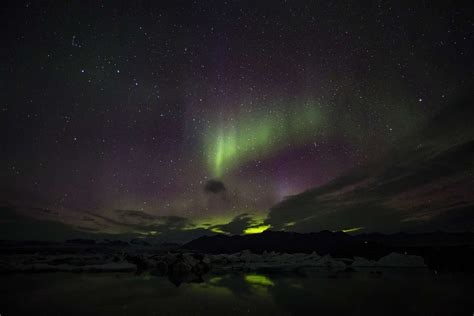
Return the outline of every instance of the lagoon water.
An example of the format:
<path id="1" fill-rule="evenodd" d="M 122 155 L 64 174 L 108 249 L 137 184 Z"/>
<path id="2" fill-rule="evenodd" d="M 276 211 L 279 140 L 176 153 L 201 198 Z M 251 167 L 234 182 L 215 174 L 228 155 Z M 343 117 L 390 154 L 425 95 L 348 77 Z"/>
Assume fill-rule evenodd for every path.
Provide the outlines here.
<path id="1" fill-rule="evenodd" d="M 16 315 L 218 315 L 402 315 L 474 315 L 474 276 L 450 274 L 435 274 L 431 271 L 417 269 L 385 272 L 377 274 L 367 272 L 345 273 L 334 275 L 285 275 L 243 274 L 209 275 L 200 283 L 182 283 L 177 287 L 166 278 L 147 275 L 119 274 L 110 273 L 84 274 L 51 273 L 43 274 L 17 274 L 0 276 L 0 314 L 5 316 Z"/>

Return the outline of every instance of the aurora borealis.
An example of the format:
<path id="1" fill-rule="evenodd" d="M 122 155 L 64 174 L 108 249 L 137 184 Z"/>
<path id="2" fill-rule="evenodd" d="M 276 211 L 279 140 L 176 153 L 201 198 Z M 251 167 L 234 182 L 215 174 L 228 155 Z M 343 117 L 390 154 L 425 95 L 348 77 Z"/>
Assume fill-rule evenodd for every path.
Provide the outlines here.
<path id="1" fill-rule="evenodd" d="M 226 172 L 249 161 L 264 159 L 291 145 L 305 144 L 308 140 L 315 140 L 320 135 L 324 120 L 320 106 L 316 103 L 311 102 L 302 105 L 296 104 L 287 108 L 286 110 L 275 104 L 271 105 L 272 110 L 266 113 L 256 111 L 246 115 L 234 117 L 229 121 L 224 122 L 218 129 L 211 129 L 208 133 L 210 139 L 208 143 L 209 168 L 213 177 L 219 178 Z"/>
<path id="2" fill-rule="evenodd" d="M 124 2 L 100 1 L 86 5 L 80 1 L 52 2 L 6 1 L 1 11 L 3 43 L 1 73 L 1 197 L 5 238 L 34 232 L 34 238 L 62 237 L 68 229 L 83 234 L 135 234 L 183 240 L 209 233 L 248 234 L 270 229 L 302 231 L 328 230 L 363 231 L 370 228 L 393 231 L 416 219 L 432 219 L 460 198 L 470 206 L 469 164 L 456 163 L 466 168 L 446 179 L 433 176 L 428 162 L 450 146 L 471 140 L 471 131 L 457 121 L 469 119 L 470 112 L 463 110 L 464 116 L 448 110 L 473 95 L 472 10 L 469 5 L 431 2 L 425 3 L 321 1 L 185 1 L 181 2 L 143 1 Z M 395 181 L 419 170 L 426 179 L 426 188 L 411 180 L 399 185 L 414 191 L 402 192 L 387 185 L 388 179 Z M 450 125 L 438 119 L 440 110 L 456 116 Z M 457 194 L 438 193 L 440 187 L 450 187 Z M 426 210 L 427 200 L 437 202 L 436 210 Z M 285 199 L 309 190 L 313 191 L 296 199 Z M 356 182 L 347 181 L 347 174 L 360 180 Z M 436 159 L 432 170 L 441 170 Z"/>

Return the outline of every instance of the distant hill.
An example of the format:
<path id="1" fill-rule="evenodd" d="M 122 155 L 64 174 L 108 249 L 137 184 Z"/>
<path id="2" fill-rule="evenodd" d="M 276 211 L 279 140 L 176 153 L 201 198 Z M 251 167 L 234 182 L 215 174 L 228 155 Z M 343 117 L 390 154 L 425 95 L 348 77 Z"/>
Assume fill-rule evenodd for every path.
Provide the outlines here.
<path id="1" fill-rule="evenodd" d="M 380 257 L 388 253 L 388 250 L 375 243 L 366 243 L 362 240 L 341 232 L 336 232 L 324 231 L 317 233 L 309 233 L 305 234 L 289 232 L 282 232 L 266 231 L 260 234 L 227 236 L 227 235 L 206 236 L 200 237 L 184 245 L 182 248 L 188 250 L 193 250 L 208 253 L 235 253 L 245 250 L 249 250 L 255 253 L 269 252 L 294 253 L 310 253 L 314 251 L 321 255 L 328 254 L 339 257 L 349 257 L 358 254 L 363 254 L 367 257 Z"/>
<path id="2" fill-rule="evenodd" d="M 227 236 L 227 235 L 203 236 L 183 245 L 182 249 L 198 251 L 208 253 L 235 253 L 245 250 L 249 250 L 255 253 L 269 252 L 292 253 L 310 253 L 314 251 L 321 255 L 328 254 L 338 257 L 350 257 L 354 256 L 377 257 L 385 255 L 389 251 L 412 248 L 429 247 L 474 246 L 474 233 L 456 233 L 436 232 L 416 234 L 401 233 L 391 234 L 383 234 L 377 233 L 357 235 L 353 236 L 342 232 L 335 232 L 325 231 L 310 233 L 278 232 L 272 231 L 266 231 L 260 234 Z"/>

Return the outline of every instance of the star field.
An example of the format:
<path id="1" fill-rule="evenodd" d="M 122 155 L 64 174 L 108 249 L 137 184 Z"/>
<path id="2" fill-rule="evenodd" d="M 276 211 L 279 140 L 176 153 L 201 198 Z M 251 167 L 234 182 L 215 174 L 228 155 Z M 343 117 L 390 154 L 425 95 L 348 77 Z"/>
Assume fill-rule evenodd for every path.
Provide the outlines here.
<path id="1" fill-rule="evenodd" d="M 159 216 L 179 216 L 202 222 L 233 218 L 244 212 L 264 217 L 271 206 L 288 196 L 325 184 L 352 168 L 376 160 L 398 146 L 441 108 L 472 88 L 472 9 L 463 5 L 451 6 L 446 3 L 372 1 L 261 1 L 257 3 L 234 1 L 131 2 L 97 1 L 86 5 L 80 1 L 57 2 L 9 1 L 2 8 L 1 118 L 3 199 L 9 203 L 41 207 L 64 212 L 70 211 L 106 215 L 115 210 L 136 210 Z M 203 189 L 210 180 L 222 182 L 226 189 L 216 194 Z"/>

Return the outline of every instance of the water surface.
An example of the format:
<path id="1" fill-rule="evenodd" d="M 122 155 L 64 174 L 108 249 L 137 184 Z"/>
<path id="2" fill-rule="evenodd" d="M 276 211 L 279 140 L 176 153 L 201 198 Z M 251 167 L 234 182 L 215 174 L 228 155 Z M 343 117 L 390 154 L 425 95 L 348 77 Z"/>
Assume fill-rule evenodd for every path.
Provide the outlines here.
<path id="1" fill-rule="evenodd" d="M 0 275 L 0 315 L 15 315 L 220 315 L 326 315 L 330 314 L 347 315 L 472 315 L 474 311 L 473 295 L 474 291 L 473 277 L 453 274 L 435 274 L 430 271 L 416 269 L 412 271 L 394 271 L 377 274 L 367 272 L 347 273 L 329 276 L 325 275 L 300 276 L 294 275 L 235 274 L 223 275 L 208 275 L 202 283 L 184 283 L 176 286 L 166 278 L 147 275 L 101 273 L 95 274 L 69 274 L 65 273 Z"/>

